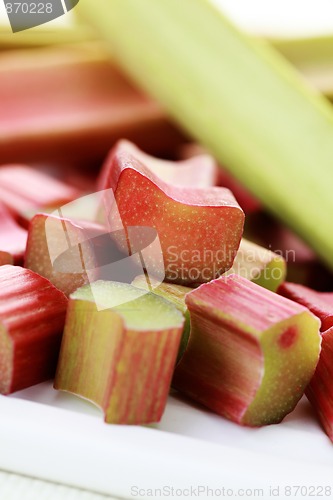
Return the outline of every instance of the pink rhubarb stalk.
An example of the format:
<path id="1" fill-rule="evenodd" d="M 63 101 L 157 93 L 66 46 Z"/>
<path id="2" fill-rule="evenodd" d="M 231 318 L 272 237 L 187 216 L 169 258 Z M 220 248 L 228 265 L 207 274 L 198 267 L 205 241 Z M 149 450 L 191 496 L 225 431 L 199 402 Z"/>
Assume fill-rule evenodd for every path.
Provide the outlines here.
<path id="1" fill-rule="evenodd" d="M 1 55 L 0 78 L 0 135 L 1 139 L 0 156 L 2 163 L 17 162 L 54 162 L 73 161 L 81 165 L 88 165 L 102 160 L 113 143 L 120 138 L 126 137 L 136 142 L 146 149 L 152 151 L 167 150 L 180 141 L 180 134 L 168 121 L 164 113 L 156 103 L 135 88 L 109 60 L 109 55 L 98 46 L 87 44 L 83 47 L 54 47 L 31 50 L 6 52 Z"/>
<path id="2" fill-rule="evenodd" d="M 218 173 L 218 169 L 212 157 L 207 154 L 202 154 L 186 160 L 176 162 L 159 159 L 147 154 L 142 151 L 132 143 L 125 140 L 120 140 L 115 147 L 110 155 L 117 155 L 123 152 L 132 155 L 135 159 L 139 161 L 155 175 L 167 183 L 185 187 L 208 187 L 216 185 Z M 110 174 L 110 168 L 112 168 L 112 163 L 109 156 L 99 177 L 98 186 L 102 190 Z"/>
<path id="3" fill-rule="evenodd" d="M 183 328 L 184 320 L 181 313 L 169 302 L 157 296 L 126 284 L 102 281 L 98 281 L 90 286 L 85 286 L 76 291 L 70 298 L 68 311 L 55 382 L 55 388 L 73 393 L 91 401 L 103 409 L 106 422 L 117 424 L 144 424 L 159 421 L 162 416 L 165 407 Z"/>
<path id="4" fill-rule="evenodd" d="M 67 305 L 67 300 L 63 293 L 58 290 L 46 279 L 29 270 L 16 266 L 5 265 L 0 267 L 0 394 L 8 394 L 20 390 L 48 379 L 54 375 L 60 346 Z"/>
<path id="5" fill-rule="evenodd" d="M 26 224 L 29 219 L 31 212 L 41 209 L 56 207 L 66 203 L 76 198 L 80 195 L 80 191 L 42 172 L 24 165 L 7 165 L 0 167 L 0 199 L 12 212 L 17 214 Z"/>
<path id="6" fill-rule="evenodd" d="M 0 202 L 0 265 L 7 264 L 22 264 L 27 240 L 27 231 L 18 225 L 16 221 L 5 205 Z"/>
<path id="7" fill-rule="evenodd" d="M 257 426 L 280 422 L 296 405 L 313 375 L 319 358 L 321 338 L 319 332 L 319 321 L 308 309 L 249 281 L 237 275 L 230 275 L 210 282 L 187 294 L 185 299 L 190 313 L 191 323 L 191 331 L 187 348 L 175 371 L 173 384 L 179 391 L 223 416 L 243 425 Z"/>

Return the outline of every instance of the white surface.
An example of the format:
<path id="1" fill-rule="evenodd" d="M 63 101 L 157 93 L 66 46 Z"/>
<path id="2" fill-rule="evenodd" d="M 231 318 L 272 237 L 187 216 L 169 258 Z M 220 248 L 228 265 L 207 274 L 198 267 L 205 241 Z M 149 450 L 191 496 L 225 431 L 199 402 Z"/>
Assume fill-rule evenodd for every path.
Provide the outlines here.
<path id="1" fill-rule="evenodd" d="M 44 383 L 10 397 L 0 397 L 1 424 L 0 429 L 0 468 L 101 493 L 127 498 L 136 498 L 136 487 L 144 490 L 161 489 L 165 486 L 179 490 L 178 494 L 167 498 L 187 498 L 186 491 L 180 494 L 182 490 L 200 485 L 213 489 L 230 488 L 236 497 L 239 489 L 263 489 L 263 498 L 268 498 L 271 487 L 280 487 L 280 498 L 289 498 L 284 493 L 284 486 L 303 485 L 303 492 L 310 493 L 310 487 L 331 486 L 333 495 L 333 446 L 316 422 L 308 402 L 304 399 L 296 410 L 281 424 L 257 429 L 243 428 L 196 406 L 190 404 L 175 396 L 170 396 L 166 412 L 161 423 L 152 427 L 126 426 L 116 426 L 105 424 L 100 411 L 88 403 L 70 395 L 54 391 L 50 383 Z M 309 494 L 302 494 L 302 498 L 314 498 Z M 210 498 L 204 494 L 199 498 Z M 256 498 L 254 494 L 246 498 Z M 140 496 L 150 498 L 148 494 Z"/>
<path id="2" fill-rule="evenodd" d="M 0 471 L 0 498 L 6 500 L 89 500 L 104 500 L 112 497 L 108 497 L 93 493 L 60 485 L 22 476 L 16 474 Z"/>
<path id="3" fill-rule="evenodd" d="M 281 36 L 299 36 L 314 35 L 320 33 L 333 33 L 333 0 L 211 0 L 220 7 L 241 26 L 247 30 L 257 34 L 261 34 Z"/>
<path id="4" fill-rule="evenodd" d="M 126 498 L 140 498 L 131 494 L 131 488 L 136 486 L 142 489 L 170 487 L 183 489 L 199 485 L 220 490 L 224 487 L 232 489 L 232 495 L 223 495 L 230 497 L 240 496 L 239 488 L 249 488 L 245 498 L 270 498 L 270 487 L 280 487 L 278 498 L 291 498 L 285 495 L 284 486 L 303 486 L 303 490 L 292 498 L 317 498 L 310 486 L 333 486 L 333 446 L 318 425 L 306 400 L 302 400 L 297 410 L 281 424 L 258 429 L 241 428 L 206 411 L 190 405 L 174 397 L 170 397 L 166 413 L 158 428 L 117 427 L 104 424 L 100 412 L 89 404 L 65 394 L 56 393 L 49 384 L 43 384 L 8 398 L 0 397 L 0 468 L 49 480 Z M 333 32 L 333 0 L 214 0 L 244 28 L 256 33 L 288 36 Z M 40 500 L 48 499 L 85 498 L 80 491 L 70 490 L 67 497 L 61 486 L 45 483 L 44 491 L 36 480 L 0 473 L 0 499 L 10 500 L 18 498 Z M 68 23 L 71 18 L 68 14 L 48 25 Z M 2 2 L 0 2 L 0 21 L 8 23 Z M 189 498 L 184 490 L 182 495 L 163 495 L 168 498 Z M 256 494 L 255 488 L 263 489 L 263 495 Z M 150 495 L 145 498 L 164 498 L 160 495 Z M 198 498 L 208 498 L 204 491 Z"/>
<path id="5" fill-rule="evenodd" d="M 211 0 L 227 13 L 235 22 L 248 31 L 258 34 L 265 34 L 281 36 L 294 36 L 333 32 L 333 0 Z M 47 27 L 64 26 L 69 26 L 72 19 L 72 13 L 69 13 L 51 22 L 47 23 Z M 0 22 L 9 25 L 8 17 L 5 10 L 4 3 L 0 0 Z M 35 28 L 36 29 L 43 29 L 43 26 Z"/>

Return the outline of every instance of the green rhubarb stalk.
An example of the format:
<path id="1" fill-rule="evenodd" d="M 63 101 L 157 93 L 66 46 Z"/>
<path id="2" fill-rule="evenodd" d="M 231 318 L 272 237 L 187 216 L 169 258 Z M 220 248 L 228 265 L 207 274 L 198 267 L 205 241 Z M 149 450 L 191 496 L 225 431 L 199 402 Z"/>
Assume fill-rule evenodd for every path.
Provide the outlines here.
<path id="1" fill-rule="evenodd" d="M 270 46 L 257 41 L 238 31 L 215 7 L 205 0 L 112 0 L 81 0 L 77 8 L 92 26 L 96 27 L 100 36 L 112 46 L 115 56 L 133 79 L 159 100 L 167 110 L 186 130 L 206 147 L 275 214 L 298 233 L 333 269 L 333 237 L 331 217 L 333 206 L 332 188 L 333 182 L 333 111 L 330 104 L 307 84 L 284 58 Z"/>
<path id="2" fill-rule="evenodd" d="M 309 82 L 329 98 L 333 98 L 333 35 L 323 36 L 310 38 L 276 39 L 273 38 L 268 40 L 272 45 L 296 67 L 306 78 Z"/>
<path id="3" fill-rule="evenodd" d="M 48 27 L 42 27 L 34 28 L 13 34 L 10 27 L 4 26 L 0 26 L 0 50 L 42 47 L 52 45 L 59 45 L 79 43 L 89 41 L 93 39 L 92 31 L 85 26 L 75 25 L 68 28 L 59 28 L 59 27 L 51 29 Z"/>
<path id="4" fill-rule="evenodd" d="M 285 280 L 287 268 L 285 259 L 280 255 L 247 240 L 244 237 L 241 241 L 240 245 L 232 267 L 225 275 L 236 274 L 249 280 L 272 291 L 276 291 L 279 286 Z"/>

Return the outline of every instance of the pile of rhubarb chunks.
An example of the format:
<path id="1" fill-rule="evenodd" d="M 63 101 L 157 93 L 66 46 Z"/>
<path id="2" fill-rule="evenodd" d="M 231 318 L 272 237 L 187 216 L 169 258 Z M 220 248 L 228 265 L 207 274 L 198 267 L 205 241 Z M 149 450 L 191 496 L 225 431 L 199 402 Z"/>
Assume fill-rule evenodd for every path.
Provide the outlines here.
<path id="1" fill-rule="evenodd" d="M 333 440 L 333 296 L 333 279 L 311 250 L 287 229 L 279 225 L 248 192 L 196 144 L 184 143 L 180 133 L 169 124 L 156 104 L 143 97 L 100 59 L 90 54 L 86 60 L 74 52 L 69 60 L 55 62 L 54 74 L 66 75 L 75 64 L 77 79 L 84 75 L 87 87 L 76 96 L 68 86 L 65 101 L 72 104 L 66 113 L 56 101 L 45 125 L 31 118 L 19 77 L 16 82 L 16 121 L 0 115 L 0 129 L 8 131 L 0 148 L 0 300 L 0 394 L 7 395 L 54 377 L 54 389 L 70 392 L 91 401 L 103 409 L 106 422 L 114 424 L 147 424 L 161 420 L 171 386 L 188 399 L 241 425 L 256 426 L 278 423 L 291 412 L 304 394 L 308 397 L 326 434 Z M 87 150 L 97 163 L 108 145 L 112 147 L 96 176 L 86 172 Z M 9 70 L 0 68 L 6 77 L 0 81 L 0 98 L 4 100 L 14 79 Z M 161 150 L 162 144 L 175 158 L 162 160 L 143 151 Z M 34 60 L 21 71 L 34 82 Z M 48 151 L 56 151 L 57 168 L 47 165 Z M 101 81 L 113 79 L 113 94 L 109 96 Z M 117 119 L 107 121 L 102 116 L 108 106 Z M 62 117 L 68 125 L 57 132 L 56 124 Z M 35 81 L 48 80 L 52 78 L 44 70 Z M 81 99 L 92 104 L 79 113 Z M 89 92 L 94 85 L 98 86 L 93 103 Z M 23 133 L 27 122 L 34 133 Z M 76 162 L 85 169 L 68 168 Z M 72 140 L 75 154 L 67 148 Z M 41 114 L 46 110 L 40 102 Z"/>

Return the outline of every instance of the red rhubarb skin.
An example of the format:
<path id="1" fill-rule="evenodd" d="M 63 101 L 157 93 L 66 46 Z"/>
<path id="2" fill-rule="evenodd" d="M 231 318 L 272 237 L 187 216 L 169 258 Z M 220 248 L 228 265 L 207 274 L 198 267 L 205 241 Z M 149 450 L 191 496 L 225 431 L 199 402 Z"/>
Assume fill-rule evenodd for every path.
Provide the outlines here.
<path id="1" fill-rule="evenodd" d="M 180 328 L 170 328 L 163 331 L 127 331 L 123 337 L 117 358 L 117 363 L 110 376 L 110 383 L 104 403 L 105 421 L 112 423 L 141 425 L 160 421 L 164 412 L 169 392 L 182 332 Z M 109 405 L 113 398 L 116 402 L 109 411 Z M 129 368 L 124 372 L 119 367 L 124 366 Z"/>
<path id="2" fill-rule="evenodd" d="M 18 225 L 16 221 L 5 205 L 0 202 L 0 265 L 7 264 L 15 264 L 19 265 L 23 263 L 23 258 L 26 246 L 27 238 L 27 231 Z"/>
<path id="3" fill-rule="evenodd" d="M 303 307 L 252 283 L 244 278 L 234 274 L 210 282 L 187 294 L 185 299 L 191 315 L 191 331 L 187 348 L 175 370 L 173 385 L 176 389 L 219 414 L 239 423 L 243 423 L 243 417 L 259 389 L 264 373 L 264 360 L 260 342 L 260 334 L 292 316 L 305 311 Z M 297 336 L 297 332 L 287 329 L 278 340 L 282 350 L 290 347 Z"/>
<path id="4" fill-rule="evenodd" d="M 307 396 L 319 418 L 323 428 L 333 443 L 333 387 L 332 383 L 333 375 L 333 292 L 318 292 L 307 287 L 292 283 L 285 283 L 279 287 L 278 292 L 283 295 L 305 306 L 315 314 L 321 321 L 322 342 L 320 358 L 314 375 L 306 391 Z"/>
<path id="5" fill-rule="evenodd" d="M 170 184 L 186 187 L 208 187 L 215 186 L 218 178 L 218 169 L 212 157 L 208 155 L 202 154 L 186 160 L 180 161 L 169 161 L 159 159 L 145 153 L 129 141 L 121 140 L 114 147 L 112 155 L 116 155 L 123 152 L 131 155 L 139 161 L 154 174 L 161 179 Z M 98 188 L 101 191 L 105 185 L 110 174 L 109 170 L 111 163 L 109 157 L 103 167 L 97 182 Z"/>
<path id="6" fill-rule="evenodd" d="M 322 333 L 322 347 L 319 361 L 314 375 L 306 390 L 306 395 L 311 403 L 316 412 L 324 430 L 333 443 L 333 386 L 332 382 L 333 376 L 333 327 L 332 327 Z"/>
<path id="7" fill-rule="evenodd" d="M 159 421 L 163 414 L 167 400 L 183 328 L 183 323 L 178 327 L 161 330 L 136 330 L 128 329 L 121 318 L 109 310 L 98 312 L 93 304 L 70 298 L 66 323 L 54 387 L 58 390 L 63 390 L 76 394 L 93 402 L 104 410 L 106 422 L 116 424 L 146 424 Z M 92 335 L 88 341 L 83 337 L 87 329 L 91 329 Z M 91 378 L 94 372 L 99 382 L 97 388 Z M 96 358 L 99 364 L 96 368 Z"/>
<path id="8" fill-rule="evenodd" d="M 324 332 L 333 326 L 333 292 L 318 292 L 302 285 L 286 282 L 278 288 L 278 293 L 306 307 L 321 320 L 321 332 Z"/>
<path id="9" fill-rule="evenodd" d="M 170 150 L 182 140 L 182 136 L 168 120 L 158 104 L 136 89 L 106 57 L 96 50 L 66 47 L 26 51 L 19 53 L 8 53 L 2 60 L 0 71 L 0 133 L 1 139 L 0 152 L 2 163 L 15 162 L 36 162 L 67 161 L 83 166 L 96 165 L 103 160 L 110 147 L 116 140 L 125 137 L 136 142 L 149 151 Z"/>
<path id="10" fill-rule="evenodd" d="M 124 227 L 139 226 L 153 227 L 157 230 L 162 250 L 167 281 L 183 284 L 207 282 L 226 271 L 231 267 L 240 243 L 245 215 L 228 189 L 214 187 L 202 189 L 173 186 L 164 182 L 131 155 L 125 152 L 112 151 L 108 160 L 109 168 L 109 175 L 104 177 L 104 189 L 113 188 L 118 210 Z M 110 207 L 106 206 L 106 213 L 110 213 Z"/>
<path id="11" fill-rule="evenodd" d="M 58 290 L 47 280 L 29 270 L 16 266 L 5 265 L 0 268 L 0 334 L 2 341 L 5 335 L 11 347 L 9 359 L 3 359 L 10 352 L 1 350 L 1 361 L 0 366 L 10 366 L 6 378 L 0 370 L 0 381 L 1 393 L 9 394 L 46 380 L 54 376 L 62 335 L 68 301 L 64 294 Z"/>
<path id="12" fill-rule="evenodd" d="M 5 205 L 16 215 L 24 218 L 25 213 L 32 209 L 60 206 L 69 202 L 79 197 L 81 193 L 79 190 L 37 170 L 24 165 L 8 165 L 0 167 L 0 198 Z"/>

